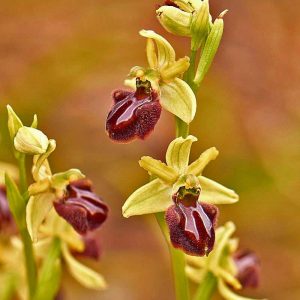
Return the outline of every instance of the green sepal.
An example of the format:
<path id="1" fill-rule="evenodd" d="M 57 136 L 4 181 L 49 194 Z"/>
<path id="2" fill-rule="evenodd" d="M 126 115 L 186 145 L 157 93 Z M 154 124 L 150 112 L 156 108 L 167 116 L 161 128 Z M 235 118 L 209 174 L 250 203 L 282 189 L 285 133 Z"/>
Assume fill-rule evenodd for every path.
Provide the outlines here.
<path id="1" fill-rule="evenodd" d="M 232 190 L 214 181 L 203 176 L 199 176 L 198 178 L 201 186 L 201 191 L 200 200 L 204 202 L 216 205 L 225 204 L 230 204 L 238 202 L 239 198 L 239 196 Z"/>
<path id="2" fill-rule="evenodd" d="M 160 86 L 161 96 L 161 100 L 160 102 L 163 108 L 178 117 L 186 123 L 188 124 L 194 119 L 197 107 L 197 103 L 195 95 L 188 84 L 180 78 L 176 78 L 172 81 L 167 83 L 163 82 Z"/>
<path id="3" fill-rule="evenodd" d="M 134 215 L 140 215 L 161 212 L 165 211 L 172 204 L 171 193 L 172 189 L 171 186 L 164 184 L 160 179 L 156 179 L 143 186 L 138 189 L 127 199 L 122 208 L 123 216 L 127 218 Z"/>
<path id="4" fill-rule="evenodd" d="M 20 119 L 14 111 L 10 105 L 7 105 L 8 119 L 8 128 L 11 140 L 13 141 L 18 131 L 23 125 L 22 121 Z"/>

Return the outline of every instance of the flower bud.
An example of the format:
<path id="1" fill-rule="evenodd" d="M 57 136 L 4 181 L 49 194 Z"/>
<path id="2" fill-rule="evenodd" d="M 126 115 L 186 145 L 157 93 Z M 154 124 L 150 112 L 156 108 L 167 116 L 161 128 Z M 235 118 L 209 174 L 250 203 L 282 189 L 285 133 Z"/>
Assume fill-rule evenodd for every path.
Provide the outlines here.
<path id="1" fill-rule="evenodd" d="M 15 112 L 14 111 L 10 105 L 7 105 L 8 119 L 8 128 L 11 139 L 13 140 L 17 133 L 19 129 L 23 126 L 22 122 Z"/>
<path id="2" fill-rule="evenodd" d="M 208 0 L 204 0 L 201 4 L 200 8 L 194 12 L 192 20 L 191 27 L 192 44 L 191 49 L 195 52 L 201 45 L 205 40 L 207 36 L 209 28 L 209 7 Z"/>
<path id="3" fill-rule="evenodd" d="M 155 12 L 157 13 L 157 17 L 160 23 L 165 29 L 167 31 L 173 34 L 181 36 L 187 36 L 187 37 L 191 36 L 190 25 L 192 17 L 192 14 L 184 11 L 174 6 L 169 6 L 165 5 L 161 7 Z"/>
<path id="4" fill-rule="evenodd" d="M 23 126 L 18 131 L 14 139 L 14 145 L 16 150 L 22 153 L 23 153 L 31 155 L 43 154 L 46 152 L 48 147 L 49 141 L 46 135 L 41 131 L 34 128 Z"/>

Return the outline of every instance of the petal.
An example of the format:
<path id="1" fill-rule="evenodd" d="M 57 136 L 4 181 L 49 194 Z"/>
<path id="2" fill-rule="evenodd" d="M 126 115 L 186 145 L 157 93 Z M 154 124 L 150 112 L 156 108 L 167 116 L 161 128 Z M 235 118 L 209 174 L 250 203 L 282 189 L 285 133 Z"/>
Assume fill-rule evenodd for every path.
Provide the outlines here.
<path id="1" fill-rule="evenodd" d="M 199 181 L 202 189 L 201 192 L 199 200 L 204 202 L 217 205 L 222 204 L 231 204 L 236 202 L 239 200 L 239 196 L 232 190 L 227 188 L 220 184 L 214 181 L 203 176 L 199 176 Z"/>
<path id="2" fill-rule="evenodd" d="M 140 35 L 147 38 L 152 39 L 155 41 L 157 49 L 157 66 L 154 65 L 154 61 L 153 56 L 155 50 L 154 47 L 147 47 L 147 54 L 149 66 L 156 69 L 156 68 L 160 69 L 174 62 L 175 62 L 175 52 L 173 48 L 169 42 L 161 36 L 151 30 L 140 30 Z"/>
<path id="3" fill-rule="evenodd" d="M 219 279 L 218 282 L 218 288 L 221 295 L 227 300 L 256 300 L 252 298 L 243 297 L 236 294 L 232 291 L 229 288 L 222 279 Z M 264 300 L 266 300 L 265 298 Z"/>
<path id="4" fill-rule="evenodd" d="M 102 290 L 106 288 L 106 283 L 104 279 L 101 275 L 89 268 L 77 261 L 71 254 L 66 244 L 62 244 L 62 250 L 64 258 L 68 266 L 68 268 L 72 276 L 81 284 L 85 287 L 91 289 Z"/>
<path id="5" fill-rule="evenodd" d="M 127 218 L 134 215 L 138 215 L 147 214 L 165 211 L 172 204 L 171 195 L 171 187 L 162 183 L 158 178 L 152 181 L 136 190 L 126 201 L 122 208 L 123 216 Z"/>
<path id="6" fill-rule="evenodd" d="M 139 162 L 140 166 L 147 171 L 151 175 L 153 175 L 157 177 L 168 184 L 173 184 L 176 180 L 178 176 L 177 172 L 171 167 L 167 165 L 159 160 L 154 159 L 151 157 L 147 156 L 143 156 Z"/>
<path id="7" fill-rule="evenodd" d="M 223 280 L 227 283 L 231 285 L 234 289 L 238 290 L 242 288 L 242 287 L 240 283 L 231 273 L 226 270 L 222 268 L 217 268 L 216 272 L 218 276 L 218 277 L 222 277 Z"/>
<path id="8" fill-rule="evenodd" d="M 39 194 L 35 196 L 30 197 L 29 201 L 26 208 L 26 217 L 27 227 L 32 240 L 37 243 L 38 237 L 38 230 L 43 221 L 50 211 L 53 206 L 53 202 L 55 199 L 55 195 L 51 193 L 42 193 L 44 194 Z"/>
<path id="9" fill-rule="evenodd" d="M 162 83 L 160 87 L 161 91 L 161 103 L 162 107 L 171 113 L 175 115 L 185 122 L 189 124 L 194 118 L 196 111 L 197 104 L 195 95 L 188 84 L 184 81 L 176 77 L 173 81 L 166 83 Z"/>
<path id="10" fill-rule="evenodd" d="M 172 141 L 168 147 L 166 155 L 166 159 L 167 165 L 173 168 L 178 171 L 179 174 L 184 174 L 188 165 L 190 153 L 191 146 L 193 142 L 197 141 L 197 138 L 191 135 L 189 135 L 189 136 L 185 138 L 179 137 Z"/>
<path id="11" fill-rule="evenodd" d="M 219 151 L 214 147 L 212 147 L 203 152 L 198 159 L 193 162 L 193 163 L 189 165 L 187 170 L 187 174 L 192 174 L 196 176 L 198 176 L 202 174 L 203 170 L 207 165 L 210 161 L 215 160 L 219 153 Z"/>

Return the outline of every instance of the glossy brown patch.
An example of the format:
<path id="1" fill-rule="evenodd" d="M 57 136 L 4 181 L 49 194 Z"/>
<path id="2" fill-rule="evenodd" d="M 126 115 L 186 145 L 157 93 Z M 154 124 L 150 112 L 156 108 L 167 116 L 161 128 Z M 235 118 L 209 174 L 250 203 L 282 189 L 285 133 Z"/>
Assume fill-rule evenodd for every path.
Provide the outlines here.
<path id="1" fill-rule="evenodd" d="M 108 211 L 108 207 L 96 194 L 92 192 L 91 182 L 87 180 L 81 180 L 70 183 L 67 187 L 67 191 L 65 197 L 54 203 L 54 206 L 58 214 L 71 224 L 76 231 L 81 234 L 85 234 L 89 231 L 95 230 L 106 220 Z"/>
<path id="2" fill-rule="evenodd" d="M 159 102 L 159 98 L 157 93 L 151 89 L 150 83 L 149 81 L 143 82 L 137 79 L 137 90 L 133 92 L 118 90 L 113 93 L 114 104 L 108 115 L 106 122 L 106 130 L 110 138 L 115 141 L 125 143 L 129 142 L 136 138 L 145 139 L 153 130 L 160 117 L 161 111 L 161 106 Z"/>
<path id="3" fill-rule="evenodd" d="M 181 200 L 176 194 L 173 198 L 175 204 L 168 208 L 165 215 L 165 218 L 169 228 L 171 241 L 174 247 L 181 249 L 186 253 L 190 255 L 201 256 L 208 255 L 213 248 L 215 240 L 215 229 L 218 213 L 218 209 L 215 205 L 197 202 L 198 196 L 186 194 Z"/>

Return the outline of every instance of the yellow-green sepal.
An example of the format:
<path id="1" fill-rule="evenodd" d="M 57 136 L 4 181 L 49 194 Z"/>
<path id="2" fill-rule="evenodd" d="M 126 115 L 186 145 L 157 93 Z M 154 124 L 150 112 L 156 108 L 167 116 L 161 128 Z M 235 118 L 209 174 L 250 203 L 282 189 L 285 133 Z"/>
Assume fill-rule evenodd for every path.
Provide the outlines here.
<path id="1" fill-rule="evenodd" d="M 201 195 L 200 197 L 201 201 L 211 204 L 217 205 L 224 204 L 230 204 L 235 203 L 239 200 L 239 196 L 232 190 L 214 181 L 203 176 L 199 176 L 198 178 L 201 186 Z"/>
<path id="2" fill-rule="evenodd" d="M 171 186 L 164 184 L 160 179 L 156 179 L 152 181 L 136 190 L 133 194 L 131 194 L 124 204 L 122 208 L 122 212 L 124 217 L 129 217 L 135 215 L 140 215 L 161 212 L 165 211 L 172 203 L 171 194 L 172 190 Z"/>
<path id="3" fill-rule="evenodd" d="M 160 86 L 161 96 L 161 100 L 160 102 L 163 108 L 178 117 L 183 121 L 188 124 L 194 119 L 196 111 L 197 105 L 196 99 L 195 95 L 188 84 L 180 78 L 176 78 L 170 82 L 163 82 Z"/>

